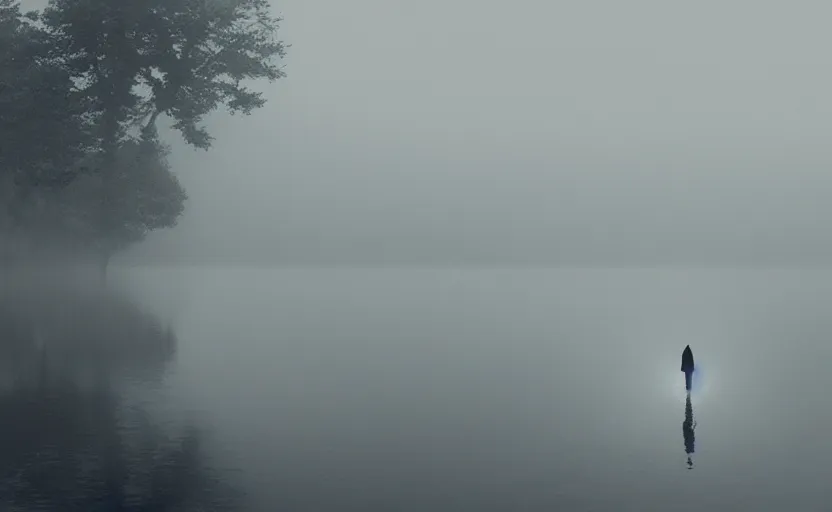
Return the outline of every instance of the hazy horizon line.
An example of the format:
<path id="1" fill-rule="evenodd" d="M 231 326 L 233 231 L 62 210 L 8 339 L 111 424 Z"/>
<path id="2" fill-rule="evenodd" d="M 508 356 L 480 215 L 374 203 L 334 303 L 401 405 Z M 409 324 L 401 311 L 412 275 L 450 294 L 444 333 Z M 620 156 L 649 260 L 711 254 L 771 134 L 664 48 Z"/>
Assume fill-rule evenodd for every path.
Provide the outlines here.
<path id="1" fill-rule="evenodd" d="M 798 262 L 776 263 L 754 262 L 741 263 L 733 262 L 706 263 L 696 262 L 658 263 L 634 262 L 630 263 L 614 262 L 579 263 L 539 262 L 535 263 L 513 262 L 339 262 L 278 262 L 214 261 L 177 261 L 151 260 L 145 261 L 125 260 L 112 263 L 115 267 L 220 267 L 279 268 L 352 268 L 361 269 L 404 268 L 497 268 L 562 269 L 674 269 L 799 269 L 804 268 L 819 269 L 832 268 L 832 261 L 824 262 Z"/>

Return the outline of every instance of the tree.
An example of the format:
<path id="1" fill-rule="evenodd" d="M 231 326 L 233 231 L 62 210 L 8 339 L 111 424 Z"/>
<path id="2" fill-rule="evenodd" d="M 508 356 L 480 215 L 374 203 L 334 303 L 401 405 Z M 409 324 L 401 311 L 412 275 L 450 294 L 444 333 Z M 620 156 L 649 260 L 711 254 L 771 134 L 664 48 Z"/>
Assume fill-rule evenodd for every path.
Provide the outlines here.
<path id="1" fill-rule="evenodd" d="M 46 33 L 38 28 L 35 14 L 22 14 L 16 1 L 0 0 L 0 180 L 3 190 L 4 234 L 7 239 L 12 230 L 26 227 L 25 213 L 34 193 L 48 193 L 65 187 L 83 170 L 75 164 L 92 146 L 84 101 L 73 91 L 74 85 L 67 69 L 49 55 L 52 42 Z"/>
<path id="2" fill-rule="evenodd" d="M 141 0 L 123 1 L 101 0 L 52 0 L 41 18 L 53 43 L 53 58 L 60 61 L 76 85 L 96 126 L 95 134 L 99 149 L 95 165 L 100 177 L 101 200 L 94 228 L 98 231 L 99 248 L 105 261 L 127 239 L 131 228 L 121 222 L 126 218 L 115 213 L 122 207 L 115 202 L 119 185 L 119 151 L 138 130 L 141 138 L 155 141 L 156 125 L 160 117 L 168 117 L 187 143 L 197 148 L 210 149 L 212 139 L 203 125 L 204 117 L 224 105 L 232 113 L 248 114 L 265 103 L 262 95 L 247 88 L 243 82 L 260 79 L 274 81 L 285 75 L 277 63 L 284 55 L 286 46 L 275 37 L 280 19 L 270 15 L 268 0 Z"/>
<path id="3" fill-rule="evenodd" d="M 68 187 L 62 201 L 62 218 L 66 231 L 73 234 L 75 239 L 84 240 L 98 254 L 102 276 L 106 275 L 106 270 L 112 252 L 141 241 L 153 230 L 173 227 L 182 213 L 187 196 L 175 175 L 171 171 L 166 158 L 169 150 L 155 138 L 149 137 L 129 139 L 121 143 L 116 154 L 115 171 L 110 178 L 107 191 L 111 204 L 108 211 L 111 228 L 106 234 L 96 229 L 96 217 L 99 213 L 98 208 L 104 185 L 101 173 L 83 176 Z"/>

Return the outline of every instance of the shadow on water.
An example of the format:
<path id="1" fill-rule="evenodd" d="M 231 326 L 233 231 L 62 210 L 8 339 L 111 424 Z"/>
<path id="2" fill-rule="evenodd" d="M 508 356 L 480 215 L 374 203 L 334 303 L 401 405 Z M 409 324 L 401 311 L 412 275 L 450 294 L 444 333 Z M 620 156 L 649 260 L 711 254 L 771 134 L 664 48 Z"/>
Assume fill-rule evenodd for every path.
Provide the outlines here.
<path id="1" fill-rule="evenodd" d="M 146 410 L 126 407 L 117 382 L 127 373 L 141 373 L 144 382 L 159 380 L 175 352 L 175 335 L 123 297 L 102 293 L 82 297 L 52 296 L 24 306 L 0 298 L 0 374 L 4 378 L 0 396 L 0 510 L 132 511 L 157 510 L 230 510 L 239 508 L 241 496 L 208 466 L 200 432 L 194 425 L 176 429 L 159 422 Z"/>
<path id="2" fill-rule="evenodd" d="M 695 431 L 696 423 L 694 418 L 690 392 L 686 392 L 685 417 L 682 426 L 685 451 L 687 455 L 687 463 L 688 469 L 693 469 L 693 464 L 692 455 L 695 453 Z"/>

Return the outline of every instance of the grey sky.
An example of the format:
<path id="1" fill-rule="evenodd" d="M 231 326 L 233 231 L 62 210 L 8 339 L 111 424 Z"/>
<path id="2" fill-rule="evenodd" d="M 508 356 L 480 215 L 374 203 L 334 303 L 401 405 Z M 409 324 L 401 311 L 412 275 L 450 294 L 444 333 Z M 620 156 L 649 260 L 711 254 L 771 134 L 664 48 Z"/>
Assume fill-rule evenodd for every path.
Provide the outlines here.
<path id="1" fill-rule="evenodd" d="M 825 25 L 832 8 L 822 2 L 712 1 L 694 3 L 647 1 L 496 2 L 484 1 L 281 0 L 274 6 L 284 17 L 282 37 L 293 45 L 285 61 L 288 78 L 268 89 L 269 105 L 247 118 L 218 115 L 209 122 L 217 143 L 209 154 L 176 147 L 172 160 L 192 198 L 178 229 L 155 235 L 132 255 L 183 260 L 224 259 L 297 262 L 382 261 L 633 263 L 788 261 L 828 258 L 832 253 L 829 156 L 832 73 L 825 64 L 832 37 Z"/>

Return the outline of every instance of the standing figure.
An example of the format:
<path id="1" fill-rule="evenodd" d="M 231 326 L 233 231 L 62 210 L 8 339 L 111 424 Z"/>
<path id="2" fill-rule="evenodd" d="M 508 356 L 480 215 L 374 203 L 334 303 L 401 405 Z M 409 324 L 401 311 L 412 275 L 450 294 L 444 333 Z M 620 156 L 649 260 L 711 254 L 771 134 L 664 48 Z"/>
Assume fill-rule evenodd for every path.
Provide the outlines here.
<path id="1" fill-rule="evenodd" d="M 692 378 L 694 371 L 694 360 L 693 355 L 691 349 L 689 345 L 687 345 L 684 350 L 682 356 L 681 371 L 685 373 L 685 387 L 688 392 L 691 390 Z"/>

